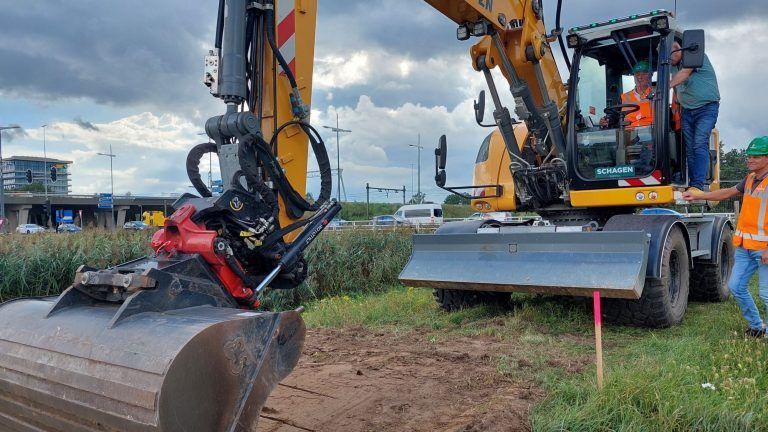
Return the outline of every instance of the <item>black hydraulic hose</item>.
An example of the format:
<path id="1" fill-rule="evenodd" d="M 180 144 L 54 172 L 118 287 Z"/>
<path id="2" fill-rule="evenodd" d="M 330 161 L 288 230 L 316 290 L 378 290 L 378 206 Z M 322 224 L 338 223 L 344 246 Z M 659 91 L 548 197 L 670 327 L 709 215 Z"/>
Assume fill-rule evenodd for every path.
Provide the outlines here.
<path id="1" fill-rule="evenodd" d="M 212 193 L 202 180 L 199 169 L 199 165 L 200 161 L 205 154 L 212 153 L 218 153 L 217 147 L 215 143 L 203 143 L 195 146 L 191 149 L 187 156 L 186 163 L 186 169 L 189 180 L 197 191 L 202 197 L 211 197 Z"/>
<path id="2" fill-rule="evenodd" d="M 293 120 L 285 123 L 277 129 L 273 135 L 267 150 L 273 148 L 280 132 L 287 127 L 292 125 L 296 125 L 300 126 L 308 137 L 320 171 L 321 185 L 319 196 L 314 204 L 309 203 L 291 187 L 290 183 L 285 178 L 282 169 L 278 169 L 278 175 L 285 187 L 285 192 L 281 189 L 281 195 L 297 207 L 305 211 L 316 211 L 323 204 L 330 199 L 332 191 L 332 170 L 326 147 L 322 139 L 316 129 L 307 123 L 297 120 Z M 275 179 L 270 172 L 271 178 Z M 280 187 L 280 181 L 277 186 Z"/>
<path id="3" fill-rule="evenodd" d="M 259 175 L 258 164 L 255 153 L 250 145 L 241 145 L 239 149 L 238 154 L 242 170 L 237 172 L 231 184 L 240 186 L 239 178 L 242 174 L 246 179 L 252 191 L 257 192 L 268 206 L 272 209 L 272 215 L 277 221 L 279 210 L 279 205 L 277 197 L 272 190 L 263 180 Z"/>
<path id="4" fill-rule="evenodd" d="M 275 39 L 275 11 L 273 10 L 267 13 L 267 39 L 273 53 L 279 64 L 282 68 L 290 82 L 291 88 L 295 89 L 298 88 L 295 78 L 288 64 L 282 55 L 277 46 Z"/>
<path id="5" fill-rule="evenodd" d="M 562 33 L 563 33 L 561 25 L 561 18 L 562 0 L 558 0 L 556 12 L 556 28 L 559 32 L 558 36 L 558 40 L 564 60 L 566 64 L 569 71 L 571 70 L 571 63 L 569 58 L 567 54 L 566 46 L 565 46 Z"/>
<path id="6" fill-rule="evenodd" d="M 219 0 L 219 6 L 218 11 L 216 32 L 215 43 L 215 48 L 220 49 L 222 45 L 223 33 L 224 20 L 225 12 L 225 0 Z"/>

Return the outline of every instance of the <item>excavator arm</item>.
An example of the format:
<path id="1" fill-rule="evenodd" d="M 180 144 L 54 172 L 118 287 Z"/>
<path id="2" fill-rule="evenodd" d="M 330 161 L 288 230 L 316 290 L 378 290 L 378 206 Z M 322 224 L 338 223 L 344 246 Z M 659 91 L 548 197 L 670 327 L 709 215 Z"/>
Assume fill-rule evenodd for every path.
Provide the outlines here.
<path id="1" fill-rule="evenodd" d="M 565 177 L 566 139 L 564 129 L 564 110 L 567 100 L 567 90 L 561 78 L 549 44 L 557 40 L 561 30 L 557 28 L 550 36 L 546 33 L 542 0 L 447 0 L 424 0 L 430 5 L 458 24 L 457 39 L 464 40 L 474 37 L 479 39 L 469 50 L 474 69 L 484 74 L 494 106 L 493 118 L 498 130 L 493 134 L 502 138 L 506 151 L 507 165 L 514 168 L 500 176 L 508 179 L 505 184 L 474 186 L 481 193 L 467 196 L 473 198 L 486 198 L 486 189 L 495 191 L 493 196 L 509 203 L 509 208 L 532 209 L 561 202 L 566 192 Z M 503 105 L 491 70 L 498 67 L 504 77 L 515 100 L 515 113 L 518 120 L 514 120 L 508 108 Z M 438 150 L 438 168 L 443 171 L 436 174 L 438 186 L 445 187 L 445 145 L 441 144 Z M 445 188 L 452 192 L 457 188 Z"/>

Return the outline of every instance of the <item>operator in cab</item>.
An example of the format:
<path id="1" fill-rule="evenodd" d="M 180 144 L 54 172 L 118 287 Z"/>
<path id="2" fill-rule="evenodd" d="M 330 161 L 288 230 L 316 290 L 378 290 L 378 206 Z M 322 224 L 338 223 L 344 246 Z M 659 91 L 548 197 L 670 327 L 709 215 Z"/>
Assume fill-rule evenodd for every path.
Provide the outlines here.
<path id="1" fill-rule="evenodd" d="M 627 92 L 621 95 L 621 100 L 622 104 L 629 104 L 636 105 L 640 108 L 626 115 L 627 128 L 633 128 L 645 126 L 650 126 L 653 122 L 652 106 L 651 101 L 653 94 L 653 89 L 651 86 L 651 80 L 652 74 L 650 70 L 650 64 L 646 61 L 639 61 L 632 69 L 634 78 L 635 86 Z M 609 121 L 607 117 L 603 117 L 600 121 L 600 125 L 603 129 L 609 127 Z"/>

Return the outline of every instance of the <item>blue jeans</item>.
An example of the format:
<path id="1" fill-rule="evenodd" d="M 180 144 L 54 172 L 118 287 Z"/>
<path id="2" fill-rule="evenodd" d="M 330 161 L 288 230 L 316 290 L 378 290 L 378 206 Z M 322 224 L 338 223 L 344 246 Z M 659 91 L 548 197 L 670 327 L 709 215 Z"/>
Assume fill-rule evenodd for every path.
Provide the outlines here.
<path id="1" fill-rule="evenodd" d="M 719 112 L 719 102 L 712 102 L 695 109 L 683 109 L 682 116 L 682 131 L 687 151 L 687 161 L 689 181 L 689 186 L 696 187 L 703 190 L 705 186 L 710 158 L 709 153 L 709 143 L 711 133 L 715 126 Z"/>
<path id="2" fill-rule="evenodd" d="M 751 294 L 748 289 L 748 284 L 753 274 L 757 271 L 758 275 L 759 295 L 765 304 L 768 312 L 768 266 L 761 263 L 762 250 L 748 250 L 738 246 L 735 251 L 735 259 L 732 274 L 728 282 L 728 286 L 738 304 L 745 319 L 748 323 L 750 328 L 757 329 L 762 329 L 763 323 L 759 311 Z"/>

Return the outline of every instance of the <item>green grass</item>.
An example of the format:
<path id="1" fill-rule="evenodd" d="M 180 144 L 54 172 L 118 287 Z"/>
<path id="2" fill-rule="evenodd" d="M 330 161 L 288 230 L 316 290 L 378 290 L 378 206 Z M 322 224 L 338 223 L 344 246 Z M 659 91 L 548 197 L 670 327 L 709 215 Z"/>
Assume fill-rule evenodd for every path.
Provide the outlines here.
<path id="1" fill-rule="evenodd" d="M 565 378 L 556 374 L 542 375 L 541 379 L 551 394 L 550 398 L 536 408 L 533 419 L 534 429 L 540 431 L 745 431 L 768 430 L 768 346 L 763 340 L 746 340 L 741 335 L 745 324 L 733 300 L 720 304 L 691 304 L 682 326 L 660 330 L 646 330 L 611 327 L 606 328 L 605 387 L 601 392 L 596 389 L 594 369 L 576 377 Z M 707 383 L 712 384 L 714 389 L 701 387 Z"/>
<path id="2" fill-rule="evenodd" d="M 150 232 L 113 231 L 88 231 L 76 234 L 11 235 L 0 238 L 0 302 L 19 297 L 57 295 L 72 282 L 76 269 L 81 265 L 104 268 L 135 259 L 150 253 Z M 398 283 L 397 278 L 410 254 L 412 231 L 358 231 L 326 232 L 319 236 L 305 253 L 309 266 L 309 278 L 296 290 L 269 291 L 264 305 L 269 308 L 282 309 L 292 308 L 306 302 L 342 293 L 357 292 L 380 292 Z"/>
<path id="3" fill-rule="evenodd" d="M 76 269 L 81 265 L 103 268 L 143 256 L 149 252 L 149 232 L 116 231 L 91 231 L 75 234 L 11 235 L 0 238 L 0 302 L 19 297 L 55 295 L 72 282 Z"/>

